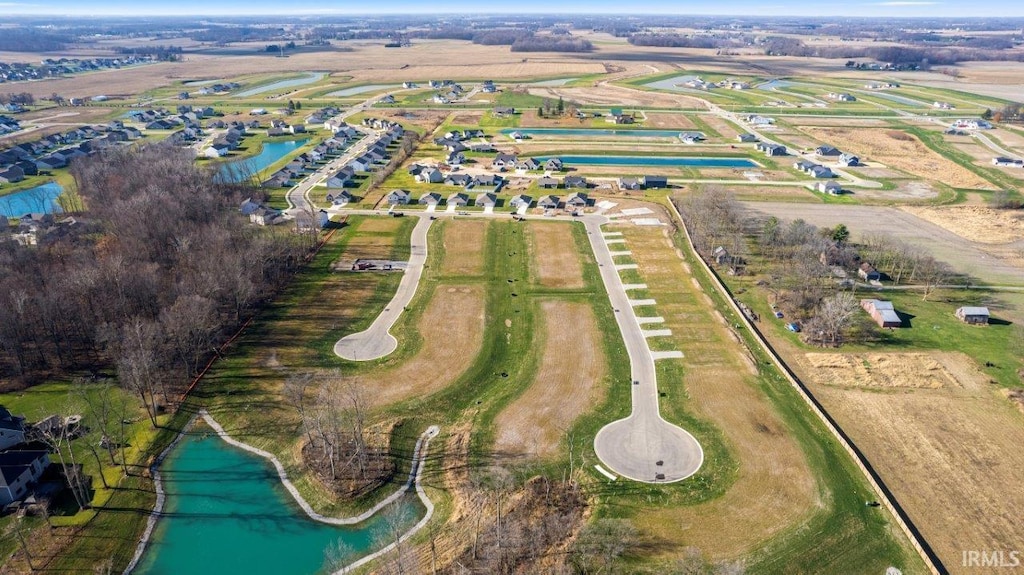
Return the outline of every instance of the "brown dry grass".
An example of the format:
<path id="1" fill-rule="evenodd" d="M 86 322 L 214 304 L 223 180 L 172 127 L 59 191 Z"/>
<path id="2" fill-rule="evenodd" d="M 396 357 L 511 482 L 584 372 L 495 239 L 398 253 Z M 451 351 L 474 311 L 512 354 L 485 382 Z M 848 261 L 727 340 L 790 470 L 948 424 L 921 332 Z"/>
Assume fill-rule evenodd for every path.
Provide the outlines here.
<path id="1" fill-rule="evenodd" d="M 872 129 L 805 127 L 801 129 L 823 142 L 834 143 L 844 149 L 867 159 L 883 163 L 927 180 L 937 180 L 954 187 L 963 188 L 992 189 L 992 184 L 973 173 L 936 153 L 928 148 L 915 137 L 903 132 L 897 132 L 900 136 L 894 137 L 886 131 Z"/>
<path id="2" fill-rule="evenodd" d="M 741 131 L 736 125 L 715 114 L 706 114 L 701 116 L 702 120 L 721 134 L 722 138 L 729 140 L 734 141 L 736 137 Z"/>
<path id="3" fill-rule="evenodd" d="M 694 122 L 687 116 L 683 114 L 675 113 L 647 112 L 644 125 L 649 128 L 692 130 L 696 129 Z"/>
<path id="4" fill-rule="evenodd" d="M 441 268 L 441 275 L 478 275 L 482 272 L 485 237 L 489 222 L 484 220 L 470 219 L 453 219 L 445 221 L 443 232 L 443 256 Z"/>
<path id="5" fill-rule="evenodd" d="M 375 406 L 389 405 L 416 396 L 422 397 L 442 389 L 467 369 L 480 351 L 484 326 L 484 294 L 481 286 L 438 286 L 416 326 L 422 338 L 422 347 L 414 357 L 394 368 L 356 377 L 342 377 L 341 384 L 350 383 L 362 390 L 369 403 Z"/>
<path id="6" fill-rule="evenodd" d="M 1024 537 L 1024 525 L 1019 518 L 1019 510 L 1024 508 L 1024 466 L 1024 419 L 1000 394 L 985 388 L 974 388 L 961 379 L 962 387 L 946 387 L 938 389 L 905 389 L 898 393 L 884 393 L 862 388 L 841 388 L 812 384 L 814 393 L 869 460 L 943 562 L 954 573 L 1000 573 L 1007 569 L 960 568 L 963 549 L 1019 549 Z M 816 382 L 815 370 L 810 370 L 805 381 Z M 971 362 L 964 355 L 957 363 Z"/>
<path id="7" fill-rule="evenodd" d="M 979 371 L 972 376 L 959 367 L 970 363 L 969 357 L 956 353 L 867 353 L 853 354 L 831 353 L 807 353 L 806 360 L 815 371 L 815 379 L 824 385 L 848 387 L 893 388 L 925 388 L 962 387 L 966 384 L 976 388 L 983 384 L 985 378 Z M 959 372 L 961 377 L 954 376 L 954 371 Z"/>
<path id="8" fill-rule="evenodd" d="M 903 209 L 923 219 L 940 226 L 968 240 L 988 244 L 1006 244 L 1024 239 L 1024 214 L 1006 210 L 998 210 L 980 206 L 952 206 L 939 208 L 927 207 L 908 207 Z"/>
<path id="9" fill-rule="evenodd" d="M 615 230 L 622 231 L 652 297 L 658 301 L 657 309 L 686 355 L 683 359 L 685 377 L 682 383 L 690 400 L 688 407 L 713 423 L 722 433 L 739 465 L 738 478 L 723 496 L 707 503 L 691 507 L 655 507 L 642 510 L 635 520 L 653 539 L 681 542 L 680 547 L 666 553 L 680 553 L 683 545 L 695 547 L 712 559 L 736 558 L 773 535 L 792 528 L 821 506 L 814 477 L 799 446 L 751 375 L 744 350 L 730 335 L 725 325 L 718 321 L 704 295 L 691 281 L 680 281 L 687 273 L 675 247 L 665 235 L 666 230 L 620 225 Z M 666 381 L 663 386 L 671 392 L 676 383 Z"/>
<path id="10" fill-rule="evenodd" d="M 532 253 L 539 283 L 545 287 L 560 288 L 580 288 L 584 286 L 580 256 L 575 243 L 570 226 L 563 223 L 539 222 L 531 222 L 527 228 L 530 234 Z"/>
<path id="11" fill-rule="evenodd" d="M 600 334 L 592 308 L 588 304 L 559 301 L 544 301 L 541 306 L 544 328 L 542 343 L 535 348 L 543 350 L 540 368 L 533 382 L 526 392 L 506 407 L 495 419 L 496 438 L 495 449 L 500 453 L 514 456 L 549 457 L 556 453 L 564 433 L 578 416 L 603 400 L 600 383 L 607 370 L 603 354 Z M 571 358 L 566 357 L 565 349 L 577 349 Z"/>

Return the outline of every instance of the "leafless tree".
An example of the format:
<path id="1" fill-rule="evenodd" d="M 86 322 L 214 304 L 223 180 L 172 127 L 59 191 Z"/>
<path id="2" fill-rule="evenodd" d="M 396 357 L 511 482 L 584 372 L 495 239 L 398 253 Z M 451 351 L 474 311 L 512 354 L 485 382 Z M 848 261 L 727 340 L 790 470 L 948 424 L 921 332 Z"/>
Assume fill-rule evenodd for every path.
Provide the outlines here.
<path id="1" fill-rule="evenodd" d="M 117 362 L 118 379 L 123 387 L 140 398 L 153 427 L 157 427 L 157 391 L 161 375 L 158 363 L 158 334 L 156 325 L 152 322 L 135 316 L 124 326 L 120 342 L 120 352 Z"/>
<path id="2" fill-rule="evenodd" d="M 834 345 L 840 342 L 844 333 L 849 327 L 859 308 L 858 302 L 850 292 L 840 292 L 824 299 L 818 307 L 813 319 L 807 324 L 807 331 L 816 336 L 823 342 L 827 341 Z"/>

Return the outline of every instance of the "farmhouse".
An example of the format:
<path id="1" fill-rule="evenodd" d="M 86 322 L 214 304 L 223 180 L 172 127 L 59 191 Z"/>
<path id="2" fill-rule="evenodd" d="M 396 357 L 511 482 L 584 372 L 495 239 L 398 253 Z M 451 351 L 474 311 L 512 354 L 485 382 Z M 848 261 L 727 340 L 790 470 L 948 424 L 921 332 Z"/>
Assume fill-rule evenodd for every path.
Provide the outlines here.
<path id="1" fill-rule="evenodd" d="M 816 148 L 814 153 L 819 156 L 841 156 L 842 152 L 836 148 L 832 146 L 828 145 L 824 145 Z"/>
<path id="2" fill-rule="evenodd" d="M 870 263 L 864 262 L 859 267 L 857 272 L 859 277 L 867 281 L 877 281 L 881 279 L 881 275 Z"/>
<path id="3" fill-rule="evenodd" d="M 895 311 L 893 305 L 890 301 L 886 301 L 874 299 L 864 299 L 860 302 L 862 308 L 869 313 L 872 318 L 880 327 L 887 328 L 902 327 L 902 320 Z"/>
<path id="4" fill-rule="evenodd" d="M 990 317 L 989 310 L 985 307 L 964 306 L 957 309 L 955 313 L 956 317 L 965 323 L 976 325 L 987 325 Z"/>

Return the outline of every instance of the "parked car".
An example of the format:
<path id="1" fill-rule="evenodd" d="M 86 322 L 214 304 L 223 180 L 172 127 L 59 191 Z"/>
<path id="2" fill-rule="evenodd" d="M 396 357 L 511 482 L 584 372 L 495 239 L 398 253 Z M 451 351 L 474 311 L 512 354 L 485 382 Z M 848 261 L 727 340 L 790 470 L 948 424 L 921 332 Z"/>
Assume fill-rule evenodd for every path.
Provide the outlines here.
<path id="1" fill-rule="evenodd" d="M 780 319 L 784 317 L 784 315 L 782 311 L 780 311 L 776 310 L 774 313 L 775 317 Z"/>
<path id="2" fill-rule="evenodd" d="M 785 327 L 790 331 L 793 332 L 797 333 L 801 332 L 801 326 L 798 324 L 800 323 L 792 322 L 791 323 L 787 323 Z"/>

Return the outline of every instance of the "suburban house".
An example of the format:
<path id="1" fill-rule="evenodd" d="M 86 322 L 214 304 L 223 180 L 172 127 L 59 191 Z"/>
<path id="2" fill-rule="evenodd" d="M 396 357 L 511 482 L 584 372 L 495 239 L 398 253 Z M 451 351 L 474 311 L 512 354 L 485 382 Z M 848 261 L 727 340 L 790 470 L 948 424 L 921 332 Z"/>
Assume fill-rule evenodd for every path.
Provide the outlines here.
<path id="1" fill-rule="evenodd" d="M 0 183 L 16 183 L 24 180 L 25 174 L 24 170 L 16 166 L 12 166 L 0 172 Z"/>
<path id="2" fill-rule="evenodd" d="M 475 205 L 479 207 L 486 207 L 494 208 L 497 204 L 497 196 L 493 193 L 486 192 L 477 195 L 475 199 Z"/>
<path id="3" fill-rule="evenodd" d="M 563 167 L 562 161 L 558 158 L 549 158 L 545 163 L 544 169 L 547 171 L 562 171 Z"/>
<path id="4" fill-rule="evenodd" d="M 417 202 L 421 205 L 433 205 L 435 206 L 440 204 L 442 200 L 441 194 L 436 192 L 429 192 L 422 194 Z"/>
<path id="5" fill-rule="evenodd" d="M 386 197 L 386 200 L 389 205 L 402 205 L 410 203 L 410 193 L 405 190 L 396 189 L 391 191 Z"/>
<path id="6" fill-rule="evenodd" d="M 40 478 L 50 463 L 47 452 L 43 450 L 8 450 L 0 453 L 0 506 L 5 506 L 15 501 L 23 499 L 29 492 L 30 486 Z"/>
<path id="7" fill-rule="evenodd" d="M 824 145 L 816 148 L 814 153 L 818 156 L 841 156 L 842 152 L 838 149 L 832 146 L 828 145 Z"/>
<path id="8" fill-rule="evenodd" d="M 679 134 L 678 136 L 681 141 L 686 144 L 695 144 L 705 139 L 706 139 L 704 134 L 700 132 L 684 131 Z"/>
<path id="9" fill-rule="evenodd" d="M 935 101 L 933 104 L 933 108 L 947 110 L 951 110 L 955 108 L 953 105 L 947 102 Z"/>
<path id="10" fill-rule="evenodd" d="M 850 94 L 846 93 L 829 92 L 826 96 L 828 98 L 835 101 L 850 102 L 854 101 L 857 99 Z"/>
<path id="11" fill-rule="evenodd" d="M 560 199 L 558 196 L 551 195 L 547 195 L 540 198 L 537 202 L 537 206 L 541 208 L 550 209 L 559 207 Z"/>
<path id="12" fill-rule="evenodd" d="M 620 189 L 625 190 L 637 190 L 641 189 L 641 184 L 640 179 L 631 177 L 623 177 L 625 178 L 620 178 L 618 184 Z"/>
<path id="13" fill-rule="evenodd" d="M 516 110 L 512 107 L 495 107 L 493 110 L 493 115 L 496 117 L 501 118 L 514 115 Z"/>
<path id="14" fill-rule="evenodd" d="M 607 121 L 614 124 L 633 124 L 635 120 L 634 116 L 631 114 L 628 115 L 624 114 L 622 109 L 618 108 L 611 108 Z"/>
<path id="15" fill-rule="evenodd" d="M 554 189 L 558 187 L 559 183 L 558 179 L 550 177 L 543 177 L 536 180 L 538 187 L 545 189 Z"/>
<path id="16" fill-rule="evenodd" d="M 338 207 L 346 205 L 352 201 L 353 197 L 347 190 L 343 190 L 335 194 L 328 193 L 326 196 L 326 200 L 334 206 Z"/>
<path id="17" fill-rule="evenodd" d="M 961 119 L 955 121 L 953 125 L 954 128 L 973 130 L 983 130 L 992 129 L 992 124 L 986 120 L 976 119 Z"/>
<path id="18" fill-rule="evenodd" d="M 528 135 L 522 132 L 518 131 L 514 131 L 509 134 L 510 138 L 517 141 L 528 139 L 530 139 Z"/>
<path id="19" fill-rule="evenodd" d="M 668 180 L 667 176 L 661 176 L 647 175 L 643 177 L 642 187 L 645 189 L 653 189 L 668 188 Z"/>
<path id="20" fill-rule="evenodd" d="M 772 143 L 758 142 L 756 145 L 756 149 L 763 152 L 768 156 L 784 156 L 788 154 L 786 147 L 782 145 Z"/>
<path id="21" fill-rule="evenodd" d="M 860 165 L 860 160 L 858 156 L 848 153 L 841 154 L 837 163 L 841 166 L 848 167 L 855 167 Z"/>
<path id="22" fill-rule="evenodd" d="M 514 168 L 516 164 L 517 158 L 514 154 L 499 153 L 492 161 L 492 168 L 502 170 L 509 168 Z"/>
<path id="23" fill-rule="evenodd" d="M 260 207 L 259 203 L 255 202 L 250 198 L 248 198 L 242 202 L 239 209 L 240 213 L 244 216 L 249 216 L 256 211 Z"/>
<path id="24" fill-rule="evenodd" d="M 989 310 L 985 307 L 965 306 L 957 309 L 955 313 L 956 317 L 965 323 L 976 325 L 987 325 L 990 318 Z"/>
<path id="25" fill-rule="evenodd" d="M 541 165 L 536 159 L 532 158 L 526 158 L 528 159 L 516 161 L 515 166 L 517 171 L 530 171 L 539 169 Z"/>
<path id="26" fill-rule="evenodd" d="M 367 155 L 363 155 L 349 162 L 349 166 L 355 171 L 360 172 L 365 172 L 370 171 L 375 162 L 373 158 Z"/>
<path id="27" fill-rule="evenodd" d="M 452 173 L 454 174 L 450 174 L 445 178 L 444 183 L 448 185 L 453 185 L 465 187 L 469 185 L 472 181 L 472 177 L 467 174 Z"/>
<path id="28" fill-rule="evenodd" d="M 811 167 L 808 174 L 815 178 L 823 179 L 828 178 L 834 178 L 835 176 L 834 172 L 828 167 L 819 165 L 814 165 L 816 166 Z"/>
<path id="29" fill-rule="evenodd" d="M 893 328 L 902 326 L 902 321 L 899 315 L 895 311 L 893 305 L 890 301 L 886 301 L 874 299 L 862 299 L 860 303 L 862 308 L 867 311 L 874 321 L 882 328 Z"/>
<path id="30" fill-rule="evenodd" d="M 566 207 L 578 208 L 582 208 L 587 206 L 589 202 L 588 194 L 581 192 L 574 192 L 567 197 L 565 201 Z"/>
<path id="31" fill-rule="evenodd" d="M 816 182 L 815 189 L 819 192 L 831 195 L 840 195 L 842 192 L 841 185 L 834 181 Z"/>
<path id="32" fill-rule="evenodd" d="M 466 159 L 465 154 L 461 151 L 453 151 L 446 157 L 446 163 L 451 166 L 460 165 L 464 163 Z"/>
<path id="33" fill-rule="evenodd" d="M 744 118 L 744 121 L 747 123 L 756 126 L 769 126 L 775 123 L 774 118 L 758 115 L 749 115 Z"/>
<path id="34" fill-rule="evenodd" d="M 455 192 L 448 196 L 446 201 L 447 205 L 452 206 L 464 207 L 464 206 L 468 205 L 468 201 L 469 199 L 467 194 L 460 192 Z"/>
<path id="35" fill-rule="evenodd" d="M 862 262 L 857 271 L 859 277 L 867 281 L 877 281 L 881 279 L 881 275 L 870 263 Z"/>
<path id="36" fill-rule="evenodd" d="M 327 187 L 344 187 L 352 184 L 352 180 L 355 176 L 355 170 L 348 166 L 345 167 L 331 175 L 327 180 Z"/>
<path id="37" fill-rule="evenodd" d="M 228 155 L 231 149 L 230 145 L 226 143 L 215 143 L 204 150 L 204 155 L 209 158 L 219 158 Z"/>
<path id="38" fill-rule="evenodd" d="M 436 168 L 429 167 L 422 170 L 419 174 L 415 176 L 415 181 L 423 183 L 440 183 L 444 181 L 444 175 Z"/>
<path id="39" fill-rule="evenodd" d="M 563 184 L 565 188 L 587 188 L 588 186 L 587 182 L 585 178 L 581 176 L 566 176 L 563 180 Z"/>
<path id="40" fill-rule="evenodd" d="M 518 208 L 526 207 L 528 208 L 532 203 L 532 197 L 524 194 L 520 194 L 515 196 L 510 200 L 509 205 L 513 208 L 520 209 Z"/>
<path id="41" fill-rule="evenodd" d="M 758 140 L 757 136 L 749 133 L 745 133 L 737 135 L 737 140 L 741 143 L 750 143 L 757 142 Z"/>

